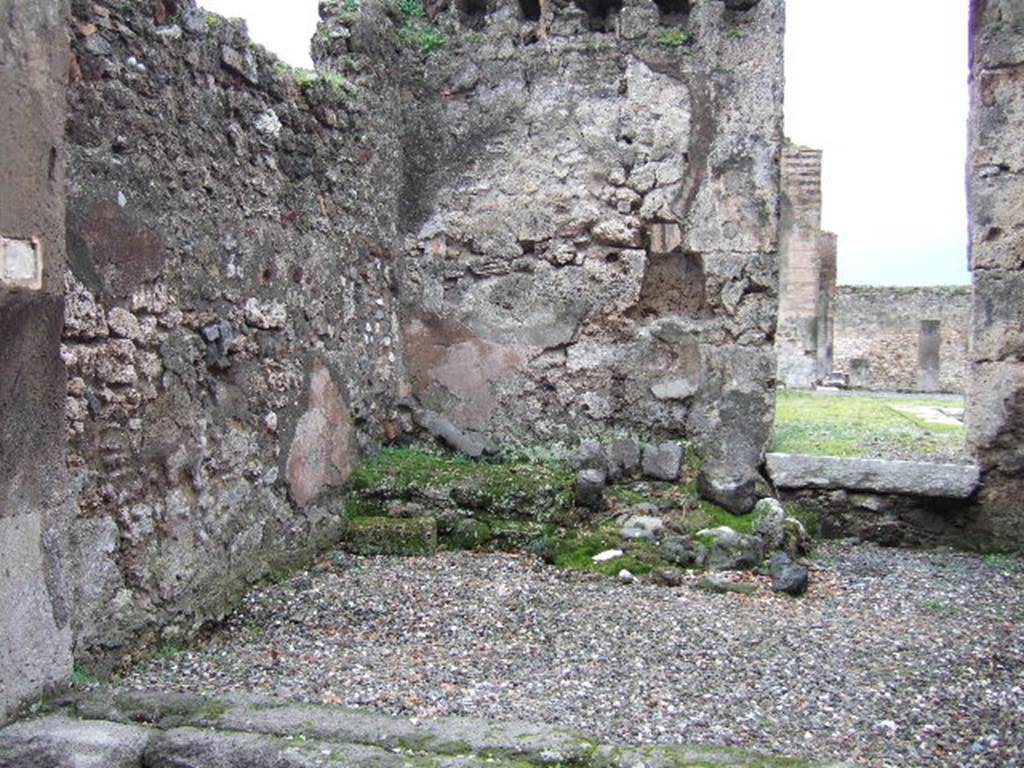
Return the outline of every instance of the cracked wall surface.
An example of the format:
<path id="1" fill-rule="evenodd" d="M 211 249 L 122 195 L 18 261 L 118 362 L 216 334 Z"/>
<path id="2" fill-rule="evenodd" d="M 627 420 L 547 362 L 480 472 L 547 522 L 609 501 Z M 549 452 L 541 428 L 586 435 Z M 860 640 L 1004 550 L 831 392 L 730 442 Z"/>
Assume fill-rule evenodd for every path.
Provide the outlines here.
<path id="1" fill-rule="evenodd" d="M 974 287 L 967 416 L 968 438 L 985 473 L 981 501 L 987 523 L 1002 546 L 1024 546 L 1024 365 L 1024 148 L 1024 7 L 1013 0 L 972 0 L 970 25 L 971 61 L 968 179 L 971 266 Z"/>

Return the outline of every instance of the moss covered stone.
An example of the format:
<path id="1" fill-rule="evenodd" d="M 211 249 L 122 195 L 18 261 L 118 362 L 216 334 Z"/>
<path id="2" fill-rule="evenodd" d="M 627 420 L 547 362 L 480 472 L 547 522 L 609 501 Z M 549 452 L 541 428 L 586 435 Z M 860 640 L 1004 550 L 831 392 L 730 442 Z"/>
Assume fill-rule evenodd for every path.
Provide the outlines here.
<path id="1" fill-rule="evenodd" d="M 456 455 L 443 455 L 413 448 L 388 448 L 358 468 L 352 478 L 352 490 L 362 505 L 398 500 L 424 503 L 440 510 L 466 510 L 496 518 L 530 520 L 541 522 L 561 522 L 571 517 L 574 477 L 567 466 L 555 462 L 547 463 L 516 461 L 495 462 L 475 461 Z"/>
<path id="2" fill-rule="evenodd" d="M 343 544 L 348 551 L 362 555 L 430 555 L 435 553 L 437 548 L 437 525 L 435 519 L 425 517 L 404 519 L 381 517 L 363 517 L 349 520 L 346 526 Z"/>

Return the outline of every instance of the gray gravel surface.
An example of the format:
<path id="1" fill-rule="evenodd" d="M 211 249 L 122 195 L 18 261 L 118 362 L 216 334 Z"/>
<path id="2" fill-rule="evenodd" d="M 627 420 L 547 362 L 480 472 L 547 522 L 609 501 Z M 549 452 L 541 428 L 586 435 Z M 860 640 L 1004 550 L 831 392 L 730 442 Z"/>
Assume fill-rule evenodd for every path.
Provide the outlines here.
<path id="1" fill-rule="evenodd" d="M 760 585 L 755 595 L 712 595 L 687 587 L 668 588 L 562 572 L 524 555 L 455 553 L 417 559 L 331 557 L 314 570 L 280 584 L 254 590 L 220 630 L 188 651 L 149 663 L 124 679 L 124 685 L 207 693 L 254 690 L 301 700 L 373 707 L 389 713 L 425 717 L 453 714 L 549 722 L 597 733 L 605 740 L 735 745 L 798 756 L 847 759 L 869 766 L 1024 766 L 1024 560 L 981 557 L 947 551 L 910 552 L 839 541 L 820 547 L 808 594 L 799 600 L 769 592 L 767 577 L 734 575 Z"/>

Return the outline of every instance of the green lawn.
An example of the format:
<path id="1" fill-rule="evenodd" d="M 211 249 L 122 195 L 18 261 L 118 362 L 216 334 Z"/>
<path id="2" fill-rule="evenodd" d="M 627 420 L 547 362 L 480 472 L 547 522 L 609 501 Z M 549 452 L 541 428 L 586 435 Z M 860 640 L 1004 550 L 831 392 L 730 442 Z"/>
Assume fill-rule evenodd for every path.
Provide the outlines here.
<path id="1" fill-rule="evenodd" d="M 896 408 L 963 408 L 962 399 L 918 397 L 867 393 L 779 391 L 777 401 L 773 451 L 799 454 L 941 461 L 967 461 L 962 424 L 936 424 L 917 414 L 903 412 Z"/>

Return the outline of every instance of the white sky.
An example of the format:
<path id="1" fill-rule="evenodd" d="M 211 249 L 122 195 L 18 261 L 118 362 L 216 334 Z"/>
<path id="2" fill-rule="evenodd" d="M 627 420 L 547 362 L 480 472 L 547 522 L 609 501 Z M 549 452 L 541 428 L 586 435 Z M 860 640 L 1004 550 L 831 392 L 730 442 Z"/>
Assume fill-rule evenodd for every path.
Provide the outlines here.
<path id="1" fill-rule="evenodd" d="M 226 17 L 241 17 L 247 20 L 251 38 L 275 53 L 282 59 L 293 66 L 308 68 L 313 67 L 310 55 L 310 42 L 316 31 L 318 19 L 318 0 L 198 0 L 198 5 Z"/>
<path id="2" fill-rule="evenodd" d="M 966 266 L 966 219 L 964 181 L 967 107 L 967 0 L 787 0 L 786 101 L 786 134 L 796 142 L 824 150 L 824 227 L 839 234 L 839 281 L 845 284 L 925 285 L 970 282 Z M 246 17 L 252 38 L 295 66 L 311 67 L 308 50 L 317 22 L 317 0 L 200 0 L 203 6 L 222 15 Z"/>
<path id="3" fill-rule="evenodd" d="M 786 101 L 786 134 L 797 143 L 823 149 L 823 226 L 839 234 L 839 281 L 848 284 L 922 285 L 970 282 L 966 268 L 967 227 L 964 177 L 967 109 L 967 0 L 787 0 Z"/>

